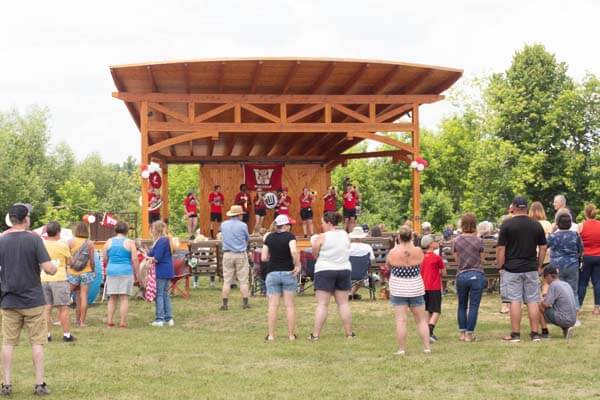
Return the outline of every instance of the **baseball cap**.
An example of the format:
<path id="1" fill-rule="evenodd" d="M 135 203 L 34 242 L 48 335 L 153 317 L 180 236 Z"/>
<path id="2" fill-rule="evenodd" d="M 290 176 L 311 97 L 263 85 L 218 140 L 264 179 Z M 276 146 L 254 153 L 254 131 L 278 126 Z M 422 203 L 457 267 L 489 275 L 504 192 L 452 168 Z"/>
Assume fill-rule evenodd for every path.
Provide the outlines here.
<path id="1" fill-rule="evenodd" d="M 287 216 L 288 215 L 279 215 L 275 218 L 274 222 L 276 226 L 290 225 L 295 223 L 295 221 Z"/>
<path id="2" fill-rule="evenodd" d="M 513 199 L 512 204 L 515 208 L 522 209 L 526 209 L 528 206 L 527 200 L 524 197 L 518 196 Z"/>
<path id="3" fill-rule="evenodd" d="M 9 217 L 18 221 L 22 221 L 32 212 L 33 208 L 31 204 L 25 203 L 15 203 L 10 207 L 9 212 Z"/>
<path id="4" fill-rule="evenodd" d="M 433 236 L 431 235 L 424 235 L 421 239 L 421 248 L 426 249 L 435 241 Z"/>

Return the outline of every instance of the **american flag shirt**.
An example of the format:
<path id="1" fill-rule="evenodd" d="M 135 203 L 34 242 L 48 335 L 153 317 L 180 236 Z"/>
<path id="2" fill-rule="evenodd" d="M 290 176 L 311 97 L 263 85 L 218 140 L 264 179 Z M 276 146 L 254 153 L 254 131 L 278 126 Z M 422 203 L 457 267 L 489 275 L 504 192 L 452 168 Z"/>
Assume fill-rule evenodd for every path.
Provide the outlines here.
<path id="1" fill-rule="evenodd" d="M 417 297 L 425 294 L 424 284 L 420 272 L 420 265 L 416 265 L 412 266 L 404 266 L 400 267 L 396 266 L 390 266 L 391 270 L 389 285 L 391 295 L 397 297 Z"/>

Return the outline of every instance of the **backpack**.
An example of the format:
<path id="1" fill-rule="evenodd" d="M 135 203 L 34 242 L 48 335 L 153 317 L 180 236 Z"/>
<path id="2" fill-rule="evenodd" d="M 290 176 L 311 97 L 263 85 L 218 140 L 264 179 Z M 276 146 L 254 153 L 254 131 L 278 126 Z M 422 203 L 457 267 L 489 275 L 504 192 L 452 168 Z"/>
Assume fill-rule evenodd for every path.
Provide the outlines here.
<path id="1" fill-rule="evenodd" d="M 83 270 L 87 265 L 90 259 L 89 244 L 89 240 L 86 240 L 77 251 L 73 255 L 70 261 L 69 265 L 71 269 L 78 272 Z"/>

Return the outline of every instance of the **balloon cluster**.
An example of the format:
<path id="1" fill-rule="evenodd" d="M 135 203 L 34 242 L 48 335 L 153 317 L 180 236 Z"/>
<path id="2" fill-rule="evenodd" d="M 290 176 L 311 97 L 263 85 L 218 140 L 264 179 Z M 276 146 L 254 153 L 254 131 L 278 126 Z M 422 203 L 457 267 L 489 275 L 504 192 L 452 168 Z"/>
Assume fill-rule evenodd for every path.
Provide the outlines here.
<path id="1" fill-rule="evenodd" d="M 149 165 L 145 164 L 141 164 L 141 178 L 149 180 L 151 186 L 156 189 L 160 188 L 162 184 L 161 173 L 161 169 L 159 164 L 155 162 L 151 162 Z"/>
<path id="2" fill-rule="evenodd" d="M 92 214 L 87 214 L 83 216 L 82 219 L 84 223 L 93 224 L 96 222 L 96 217 Z"/>
<path id="3" fill-rule="evenodd" d="M 428 161 L 420 157 L 416 157 L 410 164 L 410 168 L 415 169 L 420 172 L 424 170 L 428 165 Z"/>

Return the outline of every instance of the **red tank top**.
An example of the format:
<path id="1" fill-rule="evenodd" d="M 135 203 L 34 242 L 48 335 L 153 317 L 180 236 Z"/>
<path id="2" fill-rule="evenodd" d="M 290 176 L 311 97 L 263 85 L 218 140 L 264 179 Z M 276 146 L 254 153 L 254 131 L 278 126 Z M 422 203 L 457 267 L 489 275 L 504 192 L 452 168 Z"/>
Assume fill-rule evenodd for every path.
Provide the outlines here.
<path id="1" fill-rule="evenodd" d="M 357 198 L 356 193 L 355 191 L 351 191 L 348 193 L 344 193 L 344 205 L 343 205 L 345 209 L 355 209 L 356 207 L 356 202 Z"/>
<path id="2" fill-rule="evenodd" d="M 600 221 L 596 220 L 586 220 L 582 225 L 581 233 L 580 234 L 583 242 L 584 252 L 584 256 L 600 256 Z"/>

